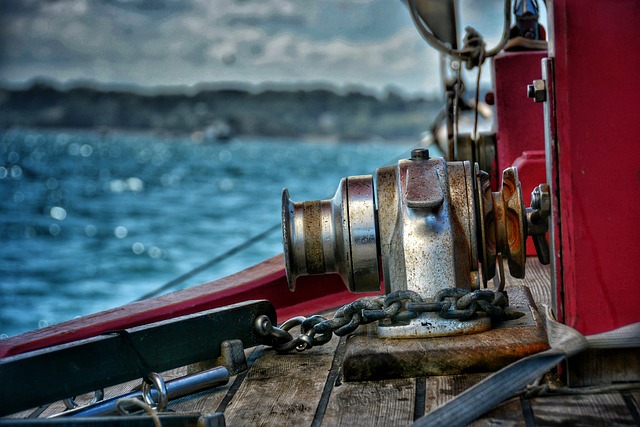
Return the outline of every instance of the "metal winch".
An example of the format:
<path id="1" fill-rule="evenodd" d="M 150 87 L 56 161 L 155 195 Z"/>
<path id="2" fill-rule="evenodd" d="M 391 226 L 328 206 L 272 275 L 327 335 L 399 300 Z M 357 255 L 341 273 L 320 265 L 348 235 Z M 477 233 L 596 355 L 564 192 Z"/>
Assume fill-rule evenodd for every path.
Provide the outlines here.
<path id="1" fill-rule="evenodd" d="M 508 168 L 503 173 L 502 187 L 496 192 L 491 191 L 488 174 L 469 162 L 446 162 L 443 158 L 430 157 L 427 149 L 412 150 L 411 158 L 399 161 L 397 165 L 377 169 L 375 175 L 353 176 L 342 179 L 333 199 L 298 202 L 291 202 L 287 189 L 283 190 L 283 240 L 288 283 L 293 292 L 298 276 L 338 273 L 351 292 L 370 292 L 380 290 L 381 272 L 386 294 L 401 290 L 415 291 L 426 301 L 432 301 L 442 289 L 456 288 L 476 290 L 496 276 L 496 269 L 506 257 L 510 274 L 518 279 L 524 277 L 526 256 L 525 243 L 528 231 L 536 236 L 541 260 L 548 256 L 544 238 L 549 210 L 548 186 L 544 183 L 535 190 L 533 208 L 525 209 L 516 167 Z M 491 328 L 490 318 L 480 315 L 469 320 L 446 319 L 436 313 L 425 312 L 408 321 L 379 321 L 378 332 L 379 337 L 397 338 L 452 335 L 479 332 Z"/>

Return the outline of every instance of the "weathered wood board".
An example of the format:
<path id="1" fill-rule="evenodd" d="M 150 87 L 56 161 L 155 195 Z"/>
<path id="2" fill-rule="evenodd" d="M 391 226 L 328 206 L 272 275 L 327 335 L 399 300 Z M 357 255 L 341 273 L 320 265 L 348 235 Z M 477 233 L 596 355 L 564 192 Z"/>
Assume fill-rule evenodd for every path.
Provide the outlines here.
<path id="1" fill-rule="evenodd" d="M 625 401 L 620 393 L 612 393 L 609 394 L 573 395 L 563 396 L 550 396 L 531 399 L 531 405 L 536 425 L 545 426 L 573 426 L 578 427 L 585 426 L 616 426 L 637 425 Z"/>
<path id="2" fill-rule="evenodd" d="M 388 380 L 376 382 L 364 382 L 342 383 L 334 387 L 323 420 L 322 426 L 334 426 L 338 425 L 353 426 L 370 426 L 379 425 L 398 426 L 407 425 L 413 422 L 416 383 L 414 379 L 404 379 L 400 380 Z"/>
<path id="3" fill-rule="evenodd" d="M 407 378 L 432 375 L 451 375 L 495 371 L 523 357 L 548 349 L 545 330 L 530 293 L 525 286 L 517 285 L 508 288 L 511 309 L 526 314 L 522 318 L 503 322 L 488 331 L 470 335 L 413 339 L 380 339 L 377 335 L 377 326 L 373 324 L 362 327 L 348 339 L 347 348 L 344 363 L 344 377 L 349 381 L 374 380 L 396 378 Z"/>
<path id="4" fill-rule="evenodd" d="M 465 375 L 435 376 L 426 378 L 426 388 L 425 413 L 428 413 L 447 402 L 462 392 L 475 384 L 485 378 L 488 374 L 467 374 Z"/>
<path id="5" fill-rule="evenodd" d="M 521 400 L 516 397 L 505 402 L 470 424 L 470 427 L 499 426 L 526 426 L 527 424 L 523 415 L 523 410 Z"/>
<path id="6" fill-rule="evenodd" d="M 281 355 L 272 350 L 265 349 L 250 369 L 240 387 L 226 407 L 225 416 L 228 425 L 282 426 L 287 425 L 310 425 L 314 418 L 317 406 L 334 359 L 334 352 L 339 340 L 335 335 L 329 343 L 306 352 Z"/>

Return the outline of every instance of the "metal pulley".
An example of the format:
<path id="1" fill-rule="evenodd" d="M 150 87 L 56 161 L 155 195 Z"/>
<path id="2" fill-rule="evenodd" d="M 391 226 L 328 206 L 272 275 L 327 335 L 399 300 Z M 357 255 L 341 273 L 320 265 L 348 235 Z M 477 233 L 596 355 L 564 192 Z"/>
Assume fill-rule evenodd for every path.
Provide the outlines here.
<path id="1" fill-rule="evenodd" d="M 495 276 L 496 260 L 502 257 L 507 259 L 510 274 L 517 278 L 523 278 L 525 273 L 526 249 L 526 217 L 521 188 L 516 167 L 507 168 L 503 173 L 502 186 L 498 192 L 492 192 L 490 186 L 490 179 L 487 173 L 479 170 L 476 166 L 476 183 L 478 208 L 480 224 L 478 236 L 481 250 L 481 265 L 484 282 Z"/>
<path id="2" fill-rule="evenodd" d="M 399 161 L 397 165 L 378 169 L 374 175 L 348 177 L 342 180 L 334 197 L 330 200 L 291 202 L 287 189 L 283 190 L 283 239 L 289 289 L 294 290 L 297 276 L 313 274 L 338 273 L 352 293 L 380 290 L 380 269 L 382 273 L 386 293 L 404 290 L 414 291 L 427 301 L 433 300 L 442 289 L 460 288 L 471 290 L 478 289 L 496 275 L 496 264 L 506 257 L 511 275 L 518 278 L 524 277 L 526 256 L 525 243 L 528 234 L 537 234 L 540 247 L 544 249 L 545 224 L 548 213 L 542 196 L 537 197 L 538 205 L 525 209 L 516 167 L 504 170 L 501 190 L 491 192 L 488 175 L 470 162 L 447 162 L 441 158 L 431 158 L 427 149 L 412 150 L 411 158 Z M 432 336 L 479 332 L 490 328 L 490 320 L 485 317 L 462 321 L 442 318 L 433 313 L 425 313 L 407 322 L 379 322 L 378 335 L 386 337 L 407 337 Z"/>

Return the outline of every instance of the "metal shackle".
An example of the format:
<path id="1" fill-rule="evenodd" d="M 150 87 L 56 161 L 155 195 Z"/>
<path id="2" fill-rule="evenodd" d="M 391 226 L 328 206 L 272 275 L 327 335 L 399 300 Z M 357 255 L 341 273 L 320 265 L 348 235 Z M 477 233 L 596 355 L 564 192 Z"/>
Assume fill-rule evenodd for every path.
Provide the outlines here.
<path id="1" fill-rule="evenodd" d="M 328 273 L 339 273 L 350 292 L 367 292 L 380 290 L 375 202 L 372 175 L 342 178 L 334 197 L 328 200 L 319 200 L 300 202 L 291 202 L 287 188 L 283 190 L 282 203 L 283 242 L 287 277 L 290 290 L 294 291 L 297 277 L 305 275 L 312 275 Z"/>

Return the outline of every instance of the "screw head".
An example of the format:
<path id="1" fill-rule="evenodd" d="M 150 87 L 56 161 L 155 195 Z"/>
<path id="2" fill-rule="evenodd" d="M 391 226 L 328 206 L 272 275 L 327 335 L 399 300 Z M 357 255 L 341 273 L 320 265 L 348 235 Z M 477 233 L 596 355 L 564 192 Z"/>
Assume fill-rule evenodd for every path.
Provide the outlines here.
<path id="1" fill-rule="evenodd" d="M 411 159 L 418 160 L 416 159 L 421 159 L 428 160 L 430 157 L 429 150 L 425 148 L 416 148 L 411 151 Z"/>

